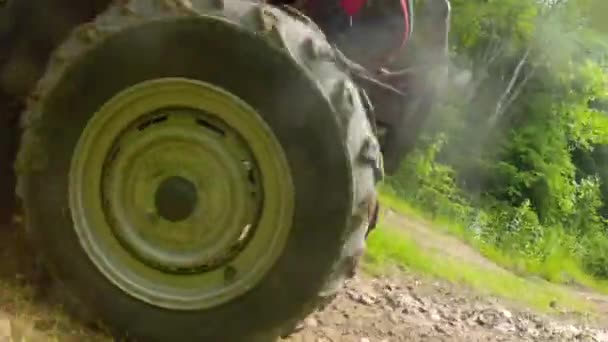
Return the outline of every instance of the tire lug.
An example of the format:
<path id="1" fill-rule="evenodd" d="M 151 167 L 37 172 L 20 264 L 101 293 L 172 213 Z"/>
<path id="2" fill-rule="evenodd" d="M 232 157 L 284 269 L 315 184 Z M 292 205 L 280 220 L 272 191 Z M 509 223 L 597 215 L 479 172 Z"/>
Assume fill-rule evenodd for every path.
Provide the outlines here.
<path id="1" fill-rule="evenodd" d="M 94 25 L 91 24 L 83 28 L 81 32 L 81 38 L 88 43 L 91 43 L 95 41 L 98 35 L 98 32 Z"/>
<path id="2" fill-rule="evenodd" d="M 378 158 L 378 155 L 380 152 L 379 148 L 372 137 L 367 137 L 364 141 L 361 148 L 360 153 L 360 157 L 362 161 L 369 163 L 373 163 L 375 164 Z"/>
<path id="3" fill-rule="evenodd" d="M 52 56 L 52 62 L 55 63 L 59 64 L 64 63 L 67 59 L 65 55 L 59 50 Z"/>
<path id="4" fill-rule="evenodd" d="M 269 32 L 275 30 L 278 19 L 275 14 L 271 12 L 268 8 L 263 7 L 259 7 L 259 16 L 261 21 L 262 27 L 265 32 Z"/>
<path id="5" fill-rule="evenodd" d="M 360 150 L 359 157 L 362 162 L 371 165 L 373 169 L 375 179 L 377 182 L 382 180 L 384 177 L 383 165 L 382 160 L 382 156 L 379 145 L 376 139 L 370 136 L 368 136 L 364 141 Z"/>
<path id="6" fill-rule="evenodd" d="M 325 58 L 329 59 L 333 58 L 333 53 L 330 47 L 324 44 L 319 43 L 315 38 L 311 37 L 305 41 L 305 47 L 308 51 L 307 52 L 309 56 L 313 59 Z"/>
<path id="7" fill-rule="evenodd" d="M 353 90 L 351 85 L 349 81 L 344 80 L 338 84 L 334 90 L 333 103 L 337 108 L 343 111 L 351 112 L 354 108 L 354 100 Z"/>
<path id="8" fill-rule="evenodd" d="M 258 30 L 265 34 L 271 42 L 277 44 L 279 48 L 286 48 L 285 43 L 278 26 L 279 22 L 279 19 L 276 14 L 272 12 L 271 8 L 267 6 L 262 5 L 254 8 L 253 14 L 259 28 Z"/>
<path id="9" fill-rule="evenodd" d="M 338 117 L 342 126 L 343 126 L 345 131 L 347 131 L 352 117 L 350 114 L 354 111 L 354 101 L 353 88 L 351 84 L 348 80 L 342 80 L 334 86 L 333 90 L 331 94 L 331 103 L 336 109 L 339 113 Z"/>

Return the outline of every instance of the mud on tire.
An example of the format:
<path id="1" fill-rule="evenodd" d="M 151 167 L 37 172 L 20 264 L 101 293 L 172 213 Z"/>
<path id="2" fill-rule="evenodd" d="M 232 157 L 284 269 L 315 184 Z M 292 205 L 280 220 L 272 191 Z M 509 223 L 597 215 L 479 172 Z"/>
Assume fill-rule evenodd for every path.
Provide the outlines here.
<path id="1" fill-rule="evenodd" d="M 120 1 L 94 21 L 79 28 L 56 51 L 24 117 L 22 142 L 17 161 L 18 195 L 22 198 L 28 232 L 54 276 L 80 304 L 122 336 L 131 336 L 143 341 L 271 341 L 296 320 L 303 318 L 338 290 L 342 282 L 353 270 L 362 251 L 367 224 L 375 202 L 375 185 L 380 161 L 379 148 L 355 86 L 334 59 L 333 52 L 322 33 L 302 16 L 291 15 L 269 6 L 238 0 L 148 1 Z M 258 112 L 280 144 L 288 163 L 294 190 L 294 209 L 285 246 L 268 272 L 245 293 L 225 303 L 203 309 L 174 310 L 135 298 L 110 281 L 91 259 L 86 244 L 81 240 L 70 202 L 70 169 L 80 138 L 89 122 L 104 104 L 122 90 L 150 80 L 176 77 L 208 83 L 234 94 Z"/>

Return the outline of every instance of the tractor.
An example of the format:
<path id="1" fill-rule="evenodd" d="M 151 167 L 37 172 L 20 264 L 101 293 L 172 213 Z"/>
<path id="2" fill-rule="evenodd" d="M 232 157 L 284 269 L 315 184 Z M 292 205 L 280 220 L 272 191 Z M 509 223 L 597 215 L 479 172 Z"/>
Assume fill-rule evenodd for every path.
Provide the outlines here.
<path id="1" fill-rule="evenodd" d="M 329 303 L 346 279 L 353 276 L 378 213 L 376 186 L 385 173 L 392 174 L 411 147 L 445 80 L 449 10 L 448 0 L 288 1 L 197 0 L 0 0 L 0 222 L 22 216 L 25 235 L 61 292 L 67 307 L 84 319 L 103 323 L 119 341 L 272 341 L 289 333 L 305 316 Z"/>

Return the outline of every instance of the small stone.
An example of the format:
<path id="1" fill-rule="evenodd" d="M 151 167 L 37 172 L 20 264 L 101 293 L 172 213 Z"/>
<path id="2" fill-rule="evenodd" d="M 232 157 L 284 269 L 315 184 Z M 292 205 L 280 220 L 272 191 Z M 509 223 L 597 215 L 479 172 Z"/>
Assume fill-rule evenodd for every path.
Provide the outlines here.
<path id="1" fill-rule="evenodd" d="M 432 313 L 430 316 L 430 318 L 434 321 L 439 321 L 441 320 L 441 316 L 440 315 L 436 313 Z"/>
<path id="2" fill-rule="evenodd" d="M 394 324 L 398 324 L 400 322 L 399 315 L 395 313 L 391 313 L 389 316 L 390 321 Z"/>
<path id="3" fill-rule="evenodd" d="M 324 336 L 327 340 L 328 341 L 340 341 L 342 334 L 339 330 L 327 327 L 323 327 L 325 328 L 320 328 L 319 334 Z"/>
<path id="4" fill-rule="evenodd" d="M 0 341 L 11 340 L 11 326 L 10 321 L 8 318 L 0 317 Z"/>
<path id="5" fill-rule="evenodd" d="M 368 338 L 362 338 L 361 337 L 360 342 L 370 342 L 370 339 Z"/>
<path id="6" fill-rule="evenodd" d="M 513 332 L 516 330 L 514 326 L 508 323 L 504 322 L 502 323 L 501 323 L 496 326 L 495 325 L 495 329 L 503 333 L 506 333 Z"/>
<path id="7" fill-rule="evenodd" d="M 351 290 L 346 292 L 347 296 L 352 300 L 365 305 L 372 305 L 376 303 L 377 302 L 377 298 L 373 293 L 369 292 L 364 292 L 360 293 L 356 291 Z"/>
<path id="8" fill-rule="evenodd" d="M 442 327 L 438 324 L 435 324 L 434 327 L 435 331 L 436 331 L 443 334 L 447 334 L 447 331 Z"/>
<path id="9" fill-rule="evenodd" d="M 599 341 L 603 342 L 608 341 L 608 331 L 604 331 L 606 332 L 597 332 L 596 335 L 596 340 Z"/>
<path id="10" fill-rule="evenodd" d="M 318 327 L 318 321 L 313 317 L 309 317 L 305 319 L 305 323 L 306 327 L 313 328 Z"/>
<path id="11" fill-rule="evenodd" d="M 418 303 L 411 299 L 411 297 L 402 294 L 398 294 L 392 295 L 393 294 L 386 296 L 388 303 L 392 308 L 396 308 L 403 307 L 411 305 L 415 305 Z"/>
<path id="12" fill-rule="evenodd" d="M 574 335 L 579 335 L 581 332 L 581 330 L 576 327 L 572 325 L 570 325 L 566 327 L 566 329 L 567 331 Z"/>
<path id="13" fill-rule="evenodd" d="M 376 301 L 376 299 L 374 297 L 366 295 L 362 295 L 360 299 L 360 303 L 366 305 L 373 305 Z"/>
<path id="14" fill-rule="evenodd" d="M 502 310 L 502 314 L 505 318 L 509 319 L 513 318 L 511 317 L 513 316 L 511 312 L 505 309 L 506 310 Z"/>

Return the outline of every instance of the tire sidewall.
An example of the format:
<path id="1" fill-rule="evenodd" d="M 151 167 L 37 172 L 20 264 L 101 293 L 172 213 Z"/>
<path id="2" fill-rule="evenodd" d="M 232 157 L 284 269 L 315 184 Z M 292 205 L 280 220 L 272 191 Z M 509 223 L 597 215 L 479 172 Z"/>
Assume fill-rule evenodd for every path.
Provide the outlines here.
<path id="1" fill-rule="evenodd" d="M 24 202 L 29 229 L 56 274 L 66 286 L 66 291 L 74 292 L 95 315 L 99 315 L 119 331 L 145 337 L 146 341 L 188 340 L 209 341 L 267 340 L 279 334 L 280 324 L 299 314 L 315 299 L 339 258 L 352 211 L 352 177 L 347 153 L 336 115 L 323 94 L 295 62 L 260 38 L 226 25 L 191 19 L 174 31 L 164 26 L 143 25 L 120 33 L 76 59 L 45 98 L 39 123 L 32 129 L 37 138 L 39 167 L 29 169 L 24 176 L 26 185 Z M 280 141 L 289 162 L 296 192 L 296 204 L 292 230 L 284 253 L 262 282 L 248 293 L 222 306 L 204 311 L 172 312 L 135 300 L 110 283 L 89 260 L 74 231 L 68 204 L 68 179 L 71 157 L 81 132 L 97 108 L 119 91 L 140 82 L 156 78 L 178 76 L 209 82 L 231 91 L 258 110 Z M 152 41 L 141 37 L 156 37 Z"/>

